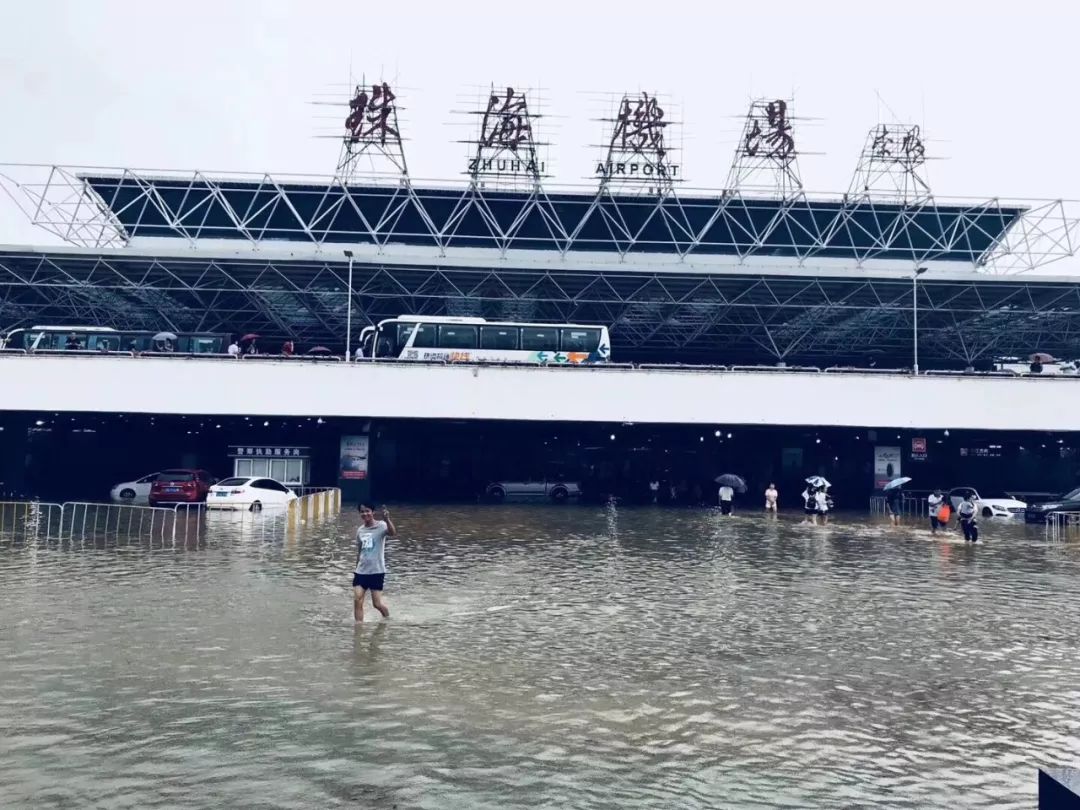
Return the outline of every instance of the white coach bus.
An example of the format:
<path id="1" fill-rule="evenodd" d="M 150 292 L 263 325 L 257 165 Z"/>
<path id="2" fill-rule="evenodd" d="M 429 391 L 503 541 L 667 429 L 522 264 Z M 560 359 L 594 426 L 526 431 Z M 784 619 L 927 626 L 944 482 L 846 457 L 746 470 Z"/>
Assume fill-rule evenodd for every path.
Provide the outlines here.
<path id="1" fill-rule="evenodd" d="M 434 316 L 400 316 L 365 328 L 360 335 L 359 358 L 390 358 L 407 361 L 480 362 L 538 364 L 590 364 L 610 362 L 610 340 L 607 326 L 489 321 L 481 318 Z"/>

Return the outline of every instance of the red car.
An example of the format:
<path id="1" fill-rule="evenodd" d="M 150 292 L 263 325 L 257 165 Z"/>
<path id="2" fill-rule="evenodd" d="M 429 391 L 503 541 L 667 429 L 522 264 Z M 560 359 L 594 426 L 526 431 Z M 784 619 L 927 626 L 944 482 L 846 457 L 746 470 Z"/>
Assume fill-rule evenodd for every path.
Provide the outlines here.
<path id="1" fill-rule="evenodd" d="M 153 483 L 149 493 L 149 504 L 153 506 L 169 503 L 192 503 L 205 502 L 211 485 L 218 480 L 205 470 L 197 469 L 168 469 L 161 472 Z"/>

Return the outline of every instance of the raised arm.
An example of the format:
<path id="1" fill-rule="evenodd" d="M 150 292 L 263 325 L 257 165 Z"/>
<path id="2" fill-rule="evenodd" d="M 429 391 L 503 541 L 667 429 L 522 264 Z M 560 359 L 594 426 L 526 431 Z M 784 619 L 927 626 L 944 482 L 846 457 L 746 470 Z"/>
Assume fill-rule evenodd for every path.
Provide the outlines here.
<path id="1" fill-rule="evenodd" d="M 387 527 L 387 536 L 393 537 L 397 535 L 396 529 L 391 519 L 388 509 L 384 506 L 381 512 L 381 516 Z"/>

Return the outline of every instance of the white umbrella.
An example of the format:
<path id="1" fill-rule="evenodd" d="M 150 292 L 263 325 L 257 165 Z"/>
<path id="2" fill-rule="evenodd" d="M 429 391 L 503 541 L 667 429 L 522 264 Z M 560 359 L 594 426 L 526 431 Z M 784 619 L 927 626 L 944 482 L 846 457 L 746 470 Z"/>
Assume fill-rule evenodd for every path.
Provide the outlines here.
<path id="1" fill-rule="evenodd" d="M 888 482 L 883 488 L 883 490 L 889 490 L 901 487 L 913 479 L 909 477 L 899 477 Z"/>
<path id="2" fill-rule="evenodd" d="M 177 335 L 171 332 L 158 332 L 153 338 L 154 341 L 173 341 L 177 340 Z"/>
<path id="3" fill-rule="evenodd" d="M 807 483 L 816 488 L 829 488 L 832 484 L 820 475 L 814 475 L 805 479 Z"/>

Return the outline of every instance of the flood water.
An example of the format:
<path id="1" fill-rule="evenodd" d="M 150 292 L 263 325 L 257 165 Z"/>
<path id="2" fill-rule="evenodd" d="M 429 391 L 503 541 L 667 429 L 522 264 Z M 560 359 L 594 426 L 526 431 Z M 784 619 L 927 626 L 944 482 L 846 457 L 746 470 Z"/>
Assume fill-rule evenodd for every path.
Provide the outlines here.
<path id="1" fill-rule="evenodd" d="M 1080 541 L 1048 542 L 1040 529 L 983 521 L 985 545 L 841 515 L 830 527 L 802 526 L 794 514 L 772 523 L 757 515 L 725 519 L 705 510 L 531 506 L 401 507 L 393 510 L 401 537 L 390 541 L 386 623 L 369 607 L 365 624 L 353 626 L 349 588 L 356 513 L 286 536 L 225 515 L 194 542 L 0 543 L 0 802 L 6 807 L 294 807 L 503 808 L 508 806 L 625 807 L 1032 807 L 1038 765 L 1080 763 Z"/>

